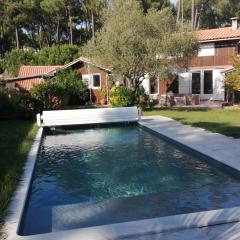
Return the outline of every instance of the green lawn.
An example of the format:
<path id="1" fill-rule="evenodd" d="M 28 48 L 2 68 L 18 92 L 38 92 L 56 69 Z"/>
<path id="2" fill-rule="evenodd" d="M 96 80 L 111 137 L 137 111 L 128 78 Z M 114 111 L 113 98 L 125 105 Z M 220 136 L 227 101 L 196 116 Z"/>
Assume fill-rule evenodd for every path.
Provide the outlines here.
<path id="1" fill-rule="evenodd" d="M 2 220 L 6 212 L 6 208 L 8 204 L 13 192 L 22 173 L 22 169 L 28 152 L 30 149 L 33 139 L 36 134 L 37 130 L 37 126 L 33 122 L 25 121 L 15 121 L 0 121 L 0 221 Z"/>
<path id="2" fill-rule="evenodd" d="M 240 109 L 216 109 L 214 110 L 157 110 L 147 111 L 142 114 L 146 116 L 159 115 L 165 116 L 179 121 L 183 123 L 198 127 L 204 128 L 210 131 L 219 133 L 237 138 L 240 138 Z"/>

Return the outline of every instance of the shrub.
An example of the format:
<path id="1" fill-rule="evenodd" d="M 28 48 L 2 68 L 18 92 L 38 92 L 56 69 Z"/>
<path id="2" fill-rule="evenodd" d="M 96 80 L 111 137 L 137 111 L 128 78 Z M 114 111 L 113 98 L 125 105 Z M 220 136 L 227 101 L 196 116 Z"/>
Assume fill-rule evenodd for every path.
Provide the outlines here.
<path id="1" fill-rule="evenodd" d="M 33 117 L 34 109 L 30 107 L 29 103 L 34 101 L 30 100 L 29 96 L 31 96 L 29 94 L 16 91 L 12 91 L 8 92 L 5 90 L 1 89 L 0 92 L 0 119 L 30 119 Z"/>
<path id="2" fill-rule="evenodd" d="M 53 81 L 44 81 L 44 82 L 40 84 L 33 87 L 31 91 L 31 96 L 39 102 L 40 111 L 44 109 L 46 110 L 55 109 L 59 109 L 64 106 L 66 105 L 67 99 L 67 95 L 64 91 L 64 89 L 59 86 Z"/>
<path id="3" fill-rule="evenodd" d="M 124 107 L 133 106 L 134 104 L 134 96 L 132 90 L 128 89 L 129 88 L 122 86 L 118 86 L 120 87 L 113 87 L 110 92 L 110 104 L 114 107 Z"/>
<path id="4" fill-rule="evenodd" d="M 84 105 L 89 98 L 87 87 L 82 81 L 79 74 L 73 71 L 69 70 L 67 71 L 59 72 L 53 79 L 47 80 L 40 84 L 33 87 L 31 91 L 32 96 L 39 104 L 41 110 L 46 109 L 50 110 L 51 109 L 58 109 L 66 107 L 68 105 Z"/>

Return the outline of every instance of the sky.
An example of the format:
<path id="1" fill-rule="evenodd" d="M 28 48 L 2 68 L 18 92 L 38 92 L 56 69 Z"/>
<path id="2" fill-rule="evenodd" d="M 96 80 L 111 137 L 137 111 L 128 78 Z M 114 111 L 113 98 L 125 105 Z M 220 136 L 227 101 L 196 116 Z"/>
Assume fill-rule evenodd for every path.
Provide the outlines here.
<path id="1" fill-rule="evenodd" d="M 176 4 L 176 1 L 178 0 L 169 0 L 173 3 Z"/>

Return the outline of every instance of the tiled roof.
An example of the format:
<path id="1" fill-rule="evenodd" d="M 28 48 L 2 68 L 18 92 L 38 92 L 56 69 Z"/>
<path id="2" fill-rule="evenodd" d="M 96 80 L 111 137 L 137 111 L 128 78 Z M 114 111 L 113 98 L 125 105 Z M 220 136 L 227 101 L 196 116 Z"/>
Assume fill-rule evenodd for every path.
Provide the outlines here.
<path id="1" fill-rule="evenodd" d="M 239 38 L 240 40 L 240 27 L 237 28 L 239 29 L 233 30 L 232 27 L 223 27 L 225 28 L 210 29 L 195 31 L 194 33 L 199 41 L 209 41 L 213 40 L 230 39 L 234 39 Z"/>
<path id="2" fill-rule="evenodd" d="M 19 72 L 18 77 L 22 78 L 27 77 L 31 77 L 31 76 L 35 77 L 30 79 L 24 80 L 20 80 L 16 81 L 16 87 L 18 87 L 22 89 L 29 90 L 35 85 L 40 83 L 44 80 L 43 79 L 41 76 L 41 75 L 45 75 L 55 71 L 63 67 L 59 65 L 55 66 L 27 66 L 23 65 L 22 67 L 21 65 Z"/>
<path id="3" fill-rule="evenodd" d="M 64 65 L 63 69 L 65 69 L 77 63 L 78 62 L 83 62 L 94 66 L 103 70 L 108 71 L 106 72 L 111 72 L 112 70 L 110 68 L 103 66 L 99 64 L 94 60 L 89 58 L 84 57 L 80 57 L 76 59 L 75 58 L 72 62 L 65 64 L 67 65 Z"/>

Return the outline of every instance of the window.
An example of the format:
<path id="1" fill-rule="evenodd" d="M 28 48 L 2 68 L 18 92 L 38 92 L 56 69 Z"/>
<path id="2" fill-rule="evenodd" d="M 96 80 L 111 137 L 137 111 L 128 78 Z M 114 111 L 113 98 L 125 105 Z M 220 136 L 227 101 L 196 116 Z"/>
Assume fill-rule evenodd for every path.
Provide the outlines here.
<path id="1" fill-rule="evenodd" d="M 100 74 L 96 74 L 95 76 L 95 73 L 92 77 L 93 82 L 92 83 L 93 88 L 100 88 L 101 86 L 101 81 Z"/>
<path id="2" fill-rule="evenodd" d="M 198 54 L 199 57 L 208 56 L 214 56 L 215 54 L 215 50 L 214 43 L 212 44 L 201 44 L 200 47 Z"/>
<path id="3" fill-rule="evenodd" d="M 212 94 L 213 92 L 213 72 L 211 71 L 204 71 L 204 94 Z"/>
<path id="4" fill-rule="evenodd" d="M 192 74 L 192 94 L 200 94 L 201 86 L 200 88 L 201 84 L 201 76 L 200 72 L 195 72 L 193 73 Z"/>
<path id="5" fill-rule="evenodd" d="M 150 77 L 150 94 L 153 94 L 158 93 L 158 79 L 156 77 L 152 77 L 151 79 Z"/>

